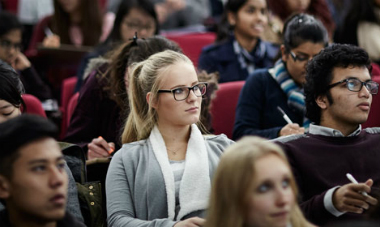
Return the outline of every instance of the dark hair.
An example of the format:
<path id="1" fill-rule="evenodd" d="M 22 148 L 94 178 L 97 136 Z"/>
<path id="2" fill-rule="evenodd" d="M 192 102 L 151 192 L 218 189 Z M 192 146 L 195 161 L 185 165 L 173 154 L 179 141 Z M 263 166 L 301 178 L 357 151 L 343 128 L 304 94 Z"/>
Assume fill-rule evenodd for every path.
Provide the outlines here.
<path id="1" fill-rule="evenodd" d="M 160 36 L 155 36 L 145 39 L 137 39 L 128 43 L 121 45 L 114 53 L 111 57 L 111 61 L 109 69 L 110 79 L 110 85 L 108 89 L 112 91 L 111 98 L 115 100 L 120 107 L 124 110 L 128 110 L 128 98 L 126 89 L 124 81 L 124 76 L 126 72 L 128 66 L 133 63 L 142 61 L 146 59 L 150 56 L 156 53 L 166 50 L 171 50 L 182 53 L 181 49 L 176 43 L 165 38 Z"/>
<path id="2" fill-rule="evenodd" d="M 130 10 L 137 8 L 145 12 L 153 18 L 155 22 L 156 31 L 153 33 L 157 35 L 159 32 L 159 24 L 156 12 L 154 6 L 154 5 L 151 1 L 147 0 L 125 0 L 121 2 L 117 11 L 116 16 L 114 23 L 113 28 L 106 40 L 105 43 L 109 43 L 122 41 L 121 38 L 120 30 L 120 26 L 123 21 L 124 17 L 129 14 Z"/>
<path id="3" fill-rule="evenodd" d="M 24 114 L 17 117 L 8 120 L 0 124 L 0 132 L 1 130 L 0 139 L 0 174 L 7 177 L 11 177 L 12 173 L 12 166 L 14 162 L 17 158 L 19 154 L 18 149 L 25 145 L 42 138 L 49 137 L 55 138 L 58 134 L 58 129 L 55 124 L 51 122 L 45 118 L 35 115 Z"/>
<path id="4" fill-rule="evenodd" d="M 357 32 L 357 28 L 360 21 L 372 22 L 376 24 L 380 24 L 380 21 L 376 15 L 374 10 L 378 8 L 375 4 L 373 0 L 352 0 L 350 3 L 350 7 L 343 20 L 342 25 L 336 32 L 334 37 L 334 41 L 341 43 L 351 44 L 358 45 Z"/>
<path id="5" fill-rule="evenodd" d="M 18 29 L 22 30 L 23 28 L 22 24 L 21 24 L 16 16 L 11 13 L 5 11 L 1 11 L 3 12 L 0 12 L 0 37 L 4 35 L 5 35 L 12 30 L 17 29 Z"/>
<path id="6" fill-rule="evenodd" d="M 99 3 L 99 1 L 87 0 L 79 0 L 79 4 L 81 19 L 80 23 L 78 25 L 82 31 L 83 39 L 82 45 L 93 46 L 99 43 L 99 39 L 101 35 L 102 31 L 102 18 Z M 54 12 L 51 23 L 51 27 L 53 32 L 57 34 L 60 38 L 61 43 L 66 44 L 72 44 L 69 34 L 69 29 L 71 25 L 70 15 L 66 12 L 65 12 L 58 0 L 54 0 Z"/>
<path id="7" fill-rule="evenodd" d="M 22 98 L 22 94 L 24 93 L 24 88 L 19 76 L 15 70 L 6 63 L 0 60 L 0 99 L 8 102 L 14 106 L 18 108 L 22 108 L 25 112 L 26 106 Z"/>
<path id="8" fill-rule="evenodd" d="M 291 49 L 295 48 L 304 43 L 308 41 L 315 43 L 322 43 L 327 47 L 329 39 L 327 31 L 321 22 L 312 16 L 307 14 L 301 14 L 296 14 L 291 17 L 285 22 L 283 30 L 283 42 L 287 51 Z"/>
<path id="9" fill-rule="evenodd" d="M 307 68 L 306 83 L 304 87 L 306 110 L 306 116 L 313 122 L 319 125 L 321 118 L 321 110 L 315 101 L 318 96 L 326 95 L 331 105 L 333 101 L 330 93 L 327 89 L 333 78 L 333 70 L 338 67 L 343 68 L 352 67 L 366 67 L 371 73 L 372 69 L 368 54 L 366 51 L 356 46 L 345 44 L 332 44 L 332 45 L 324 49 L 308 63 Z"/>
<path id="10" fill-rule="evenodd" d="M 223 14 L 220 22 L 217 27 L 217 35 L 216 40 L 217 42 L 222 41 L 227 38 L 233 28 L 229 23 L 228 20 L 228 13 L 232 13 L 237 14 L 240 9 L 245 5 L 248 0 L 228 0 L 224 7 Z"/>

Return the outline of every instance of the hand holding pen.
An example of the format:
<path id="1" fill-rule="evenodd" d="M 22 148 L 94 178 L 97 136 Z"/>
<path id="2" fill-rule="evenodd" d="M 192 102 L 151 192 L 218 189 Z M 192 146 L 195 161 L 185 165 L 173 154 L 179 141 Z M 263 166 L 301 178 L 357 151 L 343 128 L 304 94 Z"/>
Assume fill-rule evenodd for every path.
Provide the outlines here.
<path id="1" fill-rule="evenodd" d="M 338 211 L 343 212 L 349 212 L 361 214 L 365 210 L 369 209 L 370 205 L 376 205 L 378 201 L 374 198 L 368 194 L 371 190 L 373 184 L 373 180 L 369 179 L 364 183 L 358 183 L 352 175 L 348 173 L 346 176 L 352 183 L 345 184 L 334 191 L 332 200 L 334 206 Z"/>
<path id="2" fill-rule="evenodd" d="M 46 36 L 43 41 L 43 46 L 48 47 L 53 47 L 58 48 L 60 45 L 60 37 L 52 32 L 49 27 L 45 27 L 44 31 Z"/>
<path id="3" fill-rule="evenodd" d="M 282 116 L 283 118 L 288 124 L 283 127 L 279 132 L 278 134 L 279 136 L 283 136 L 297 134 L 304 134 L 305 130 L 302 126 L 301 128 L 297 123 L 293 123 L 291 120 L 281 107 L 277 106 L 277 109 Z"/>

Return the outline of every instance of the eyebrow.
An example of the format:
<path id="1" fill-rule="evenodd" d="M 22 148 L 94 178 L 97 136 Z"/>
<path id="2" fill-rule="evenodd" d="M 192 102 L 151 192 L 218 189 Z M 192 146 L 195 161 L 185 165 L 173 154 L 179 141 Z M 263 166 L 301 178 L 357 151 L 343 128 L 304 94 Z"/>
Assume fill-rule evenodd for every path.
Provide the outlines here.
<path id="1" fill-rule="evenodd" d="M 174 89 L 182 87 L 189 87 L 185 85 L 177 85 L 169 89 Z M 190 87 L 191 87 L 201 82 L 198 81 L 194 81 L 191 85 Z"/>
<path id="2" fill-rule="evenodd" d="M 28 161 L 28 165 L 40 164 L 44 163 L 43 164 L 50 162 L 46 159 L 35 159 L 37 160 L 33 160 L 29 162 Z M 54 161 L 58 162 L 62 160 L 64 160 L 63 156 L 61 156 L 55 159 L 57 160 Z"/>
<path id="3" fill-rule="evenodd" d="M 13 106 L 14 105 L 8 104 L 7 105 L 0 107 L 0 109 L 5 109 Z"/>

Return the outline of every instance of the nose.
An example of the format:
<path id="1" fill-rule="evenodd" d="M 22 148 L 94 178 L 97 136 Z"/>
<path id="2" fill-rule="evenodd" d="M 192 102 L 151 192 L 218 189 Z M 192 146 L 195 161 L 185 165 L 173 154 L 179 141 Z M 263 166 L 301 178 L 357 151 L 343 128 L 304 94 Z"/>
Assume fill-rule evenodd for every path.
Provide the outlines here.
<path id="1" fill-rule="evenodd" d="M 191 102 L 197 100 L 198 96 L 196 96 L 193 89 L 189 91 L 189 94 L 186 100 L 189 102 Z"/>
<path id="2" fill-rule="evenodd" d="M 288 187 L 286 188 L 282 188 L 282 187 L 276 190 L 276 205 L 280 207 L 287 205 L 291 200 L 293 198 L 292 194 L 292 190 Z"/>
<path id="3" fill-rule="evenodd" d="M 363 84 L 363 85 L 360 91 L 359 92 L 359 97 L 369 98 L 371 94 L 368 88 Z"/>
<path id="4" fill-rule="evenodd" d="M 52 188 L 56 188 L 61 186 L 66 182 L 68 181 L 68 177 L 65 169 L 61 169 L 56 167 L 52 167 L 50 171 L 50 176 L 49 183 Z"/>

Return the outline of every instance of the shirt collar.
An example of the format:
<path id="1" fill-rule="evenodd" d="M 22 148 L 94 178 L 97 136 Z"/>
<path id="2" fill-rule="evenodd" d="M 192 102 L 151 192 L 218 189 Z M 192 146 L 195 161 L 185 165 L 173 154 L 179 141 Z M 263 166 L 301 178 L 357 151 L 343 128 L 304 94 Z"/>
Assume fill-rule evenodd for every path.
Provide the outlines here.
<path id="1" fill-rule="evenodd" d="M 309 133 L 314 135 L 318 135 L 336 137 L 345 137 L 340 131 L 335 129 L 322 126 L 318 125 L 310 124 Z M 351 137 L 359 135 L 362 129 L 361 125 L 359 125 L 359 127 L 353 132 L 349 135 L 346 137 Z"/>

